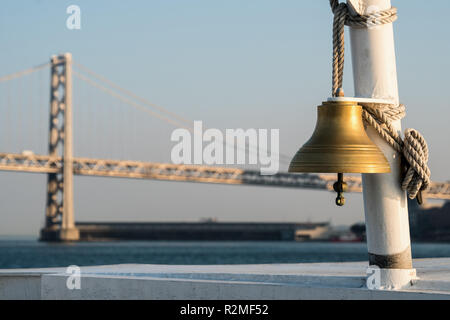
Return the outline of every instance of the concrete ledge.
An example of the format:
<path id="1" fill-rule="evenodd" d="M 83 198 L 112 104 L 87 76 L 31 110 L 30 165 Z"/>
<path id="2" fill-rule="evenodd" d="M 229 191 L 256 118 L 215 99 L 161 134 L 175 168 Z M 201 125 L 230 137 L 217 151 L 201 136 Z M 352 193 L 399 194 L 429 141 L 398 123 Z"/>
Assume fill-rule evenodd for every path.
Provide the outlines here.
<path id="1" fill-rule="evenodd" d="M 166 265 L 117 265 L 81 267 L 80 289 L 69 290 L 66 285 L 69 275 L 64 268 L 24 269 L 12 269 L 0 270 L 0 299 L 181 299 L 185 300 L 230 299 L 244 300 L 249 299 L 420 299 L 450 299 L 450 258 L 414 260 L 414 265 L 419 277 L 410 287 L 400 290 L 369 290 L 365 287 L 367 262 L 337 263 L 286 264 L 256 265 L 202 265 L 198 266 Z"/>

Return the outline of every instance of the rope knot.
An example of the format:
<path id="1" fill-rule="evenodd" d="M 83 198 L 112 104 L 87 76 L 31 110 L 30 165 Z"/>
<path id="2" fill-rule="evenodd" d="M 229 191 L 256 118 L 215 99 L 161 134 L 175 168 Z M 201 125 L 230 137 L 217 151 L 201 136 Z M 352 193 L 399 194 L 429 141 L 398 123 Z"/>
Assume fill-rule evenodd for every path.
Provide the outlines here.
<path id="1" fill-rule="evenodd" d="M 411 199 L 414 199 L 420 191 L 426 190 L 430 184 L 430 171 L 427 165 L 428 157 L 428 146 L 423 136 L 415 129 L 406 129 L 405 133 L 404 142 L 402 153 L 409 165 L 402 183 L 402 189 L 407 191 Z"/>
<path id="2" fill-rule="evenodd" d="M 367 103 L 361 103 L 363 109 L 362 116 L 365 124 L 374 128 L 377 132 L 391 147 L 404 156 L 406 162 L 406 172 L 402 182 L 402 189 L 406 191 L 411 199 L 417 198 L 421 203 L 421 191 L 425 191 L 430 186 L 430 171 L 427 164 L 428 158 L 428 146 L 423 136 L 416 129 L 406 129 L 404 139 L 402 139 L 397 131 L 392 125 L 392 121 L 402 119 L 405 114 L 405 108 L 404 104 L 394 105 Z"/>

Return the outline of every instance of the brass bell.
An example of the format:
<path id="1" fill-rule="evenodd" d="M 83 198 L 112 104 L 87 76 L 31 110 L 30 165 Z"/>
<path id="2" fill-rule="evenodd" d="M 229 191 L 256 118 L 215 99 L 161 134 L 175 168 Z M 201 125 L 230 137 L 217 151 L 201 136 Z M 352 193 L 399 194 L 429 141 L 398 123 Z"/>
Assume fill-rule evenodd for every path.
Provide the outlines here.
<path id="1" fill-rule="evenodd" d="M 321 106 L 318 106 L 318 116 L 316 126 L 312 136 L 299 150 L 295 155 L 290 164 L 288 172 L 300 172 L 338 173 L 338 180 L 333 186 L 338 195 L 336 199 L 336 204 L 342 206 L 345 200 L 342 194 L 346 189 L 346 184 L 343 180 L 343 173 L 386 173 L 390 172 L 390 167 L 388 161 L 380 150 L 370 139 L 366 134 L 362 120 L 362 107 L 353 101 L 331 101 L 323 102 Z"/>

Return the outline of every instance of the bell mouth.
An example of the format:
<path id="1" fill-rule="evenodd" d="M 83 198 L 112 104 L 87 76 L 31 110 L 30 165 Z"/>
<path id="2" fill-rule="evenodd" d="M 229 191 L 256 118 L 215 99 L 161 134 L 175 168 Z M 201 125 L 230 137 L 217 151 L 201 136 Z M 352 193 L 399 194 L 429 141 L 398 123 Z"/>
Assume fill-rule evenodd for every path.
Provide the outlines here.
<path id="1" fill-rule="evenodd" d="M 390 173 L 390 165 L 386 158 L 379 148 L 374 144 L 366 134 L 362 120 L 362 107 L 355 102 L 351 101 L 328 101 L 323 103 L 318 108 L 318 114 L 316 126 L 312 136 L 298 151 L 295 155 L 290 164 L 288 172 L 298 173 L 305 172 L 330 173 Z"/>

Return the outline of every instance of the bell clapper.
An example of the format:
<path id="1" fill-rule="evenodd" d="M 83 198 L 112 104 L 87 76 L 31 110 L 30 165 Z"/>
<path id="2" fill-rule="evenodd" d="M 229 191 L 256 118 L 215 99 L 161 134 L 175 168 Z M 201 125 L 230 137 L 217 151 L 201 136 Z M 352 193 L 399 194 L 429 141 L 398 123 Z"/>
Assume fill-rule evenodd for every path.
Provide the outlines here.
<path id="1" fill-rule="evenodd" d="M 343 193 L 347 191 L 347 185 L 343 180 L 343 173 L 338 173 L 338 180 L 333 184 L 333 188 L 336 193 L 337 191 L 336 205 L 341 206 L 343 206 L 345 203 L 345 199 L 343 195 Z"/>

